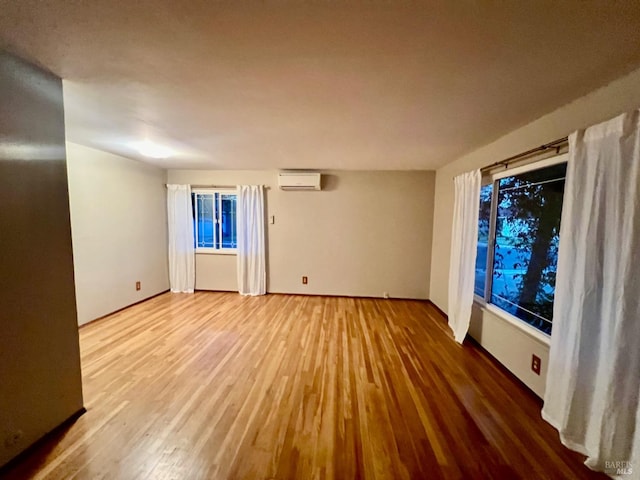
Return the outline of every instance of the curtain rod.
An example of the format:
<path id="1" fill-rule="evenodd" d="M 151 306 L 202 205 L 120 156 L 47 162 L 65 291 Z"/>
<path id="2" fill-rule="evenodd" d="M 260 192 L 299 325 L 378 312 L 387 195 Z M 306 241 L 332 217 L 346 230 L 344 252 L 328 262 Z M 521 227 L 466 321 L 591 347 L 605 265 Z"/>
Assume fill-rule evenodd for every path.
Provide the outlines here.
<path id="1" fill-rule="evenodd" d="M 199 185 L 191 184 L 193 185 L 189 185 L 193 188 L 206 188 L 225 189 L 236 189 L 237 185 Z M 261 185 L 266 189 L 270 189 L 270 185 Z M 165 187 L 169 185 L 170 184 L 165 184 Z"/>
<path id="2" fill-rule="evenodd" d="M 523 159 L 534 154 L 548 151 L 554 149 L 559 153 L 561 148 L 568 144 L 568 137 L 563 137 L 561 138 L 540 146 L 491 164 L 481 168 L 481 172 L 489 170 L 502 165 L 508 166 L 509 163 Z"/>

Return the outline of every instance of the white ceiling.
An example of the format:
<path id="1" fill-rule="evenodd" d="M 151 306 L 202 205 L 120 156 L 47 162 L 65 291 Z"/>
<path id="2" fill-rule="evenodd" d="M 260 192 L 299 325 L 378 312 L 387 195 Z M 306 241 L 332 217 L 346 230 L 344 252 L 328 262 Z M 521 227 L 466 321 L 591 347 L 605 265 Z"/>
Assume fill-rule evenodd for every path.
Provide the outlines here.
<path id="1" fill-rule="evenodd" d="M 172 148 L 176 156 L 151 162 L 164 167 L 246 169 L 287 168 L 390 169 L 432 169 L 490 141 L 640 66 L 640 2 L 567 0 L 557 1 L 329 1 L 179 1 L 173 0 L 97 1 L 0 0 L 0 45 L 43 66 L 64 78 L 68 140 L 142 160 L 130 144 L 149 139 Z"/>

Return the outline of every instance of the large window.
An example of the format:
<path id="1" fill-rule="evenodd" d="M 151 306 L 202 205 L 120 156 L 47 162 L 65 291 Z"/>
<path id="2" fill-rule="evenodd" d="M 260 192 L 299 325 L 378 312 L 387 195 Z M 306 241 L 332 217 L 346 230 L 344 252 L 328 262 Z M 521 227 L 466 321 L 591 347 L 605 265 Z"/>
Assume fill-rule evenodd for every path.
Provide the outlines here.
<path id="1" fill-rule="evenodd" d="M 194 233 L 196 252 L 221 253 L 234 253 L 237 246 L 236 211 L 236 193 L 232 191 L 216 190 L 195 190 L 192 194 L 192 202 L 194 222 Z"/>
<path id="2" fill-rule="evenodd" d="M 478 250 L 476 266 L 475 293 L 490 303 L 547 334 L 551 333 L 559 234 L 566 168 L 564 157 L 545 161 L 545 166 L 521 168 L 494 176 L 492 183 L 482 187 L 480 203 Z"/>

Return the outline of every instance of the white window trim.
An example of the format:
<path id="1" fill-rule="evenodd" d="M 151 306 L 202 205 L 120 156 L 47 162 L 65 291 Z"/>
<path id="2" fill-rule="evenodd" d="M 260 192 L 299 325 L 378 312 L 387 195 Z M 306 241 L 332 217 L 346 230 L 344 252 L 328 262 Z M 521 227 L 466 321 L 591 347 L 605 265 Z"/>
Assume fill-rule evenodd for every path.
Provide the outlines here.
<path id="1" fill-rule="evenodd" d="M 509 168 L 494 173 L 488 176 L 491 180 L 489 183 L 503 178 L 521 174 L 530 171 L 537 170 L 558 164 L 568 162 L 569 153 L 565 153 L 559 155 L 517 167 Z"/>
<path id="2" fill-rule="evenodd" d="M 237 248 L 225 248 L 203 247 L 197 247 L 196 245 L 195 252 L 196 254 L 215 255 L 237 255 Z M 216 194 L 237 195 L 237 190 L 233 189 L 201 188 L 192 189 L 192 194 Z"/>
<path id="3" fill-rule="evenodd" d="M 551 340 L 551 336 L 532 326 L 523 320 L 515 316 L 491 303 L 486 302 L 484 299 L 474 294 L 474 301 L 479 308 L 484 312 L 488 312 L 512 325 L 527 335 L 547 346 L 550 346 Z"/>
<path id="4" fill-rule="evenodd" d="M 489 269 L 487 269 L 485 287 L 485 297 L 480 297 L 474 291 L 474 301 L 483 311 L 487 311 L 502 319 L 520 329 L 520 330 L 546 345 L 550 345 L 550 336 L 519 318 L 502 309 L 489 301 L 488 299 L 492 285 L 492 278 L 489 277 Z M 494 188 L 493 192 L 496 193 L 496 184 L 500 179 L 548 167 L 554 165 L 568 162 L 569 154 L 564 153 L 559 155 L 548 158 L 517 167 L 505 169 L 488 175 L 482 179 L 482 186 L 493 184 Z M 494 213 L 495 207 L 494 203 L 497 202 L 497 197 L 492 193 L 491 220 L 489 248 L 493 249 L 495 240 L 495 217 Z M 491 257 L 487 256 L 488 261 Z"/>
<path id="5" fill-rule="evenodd" d="M 210 247 L 197 247 L 194 252 L 199 255 L 201 254 L 206 255 L 237 255 L 237 248 L 230 249 L 232 248 L 225 248 L 217 249 Z"/>

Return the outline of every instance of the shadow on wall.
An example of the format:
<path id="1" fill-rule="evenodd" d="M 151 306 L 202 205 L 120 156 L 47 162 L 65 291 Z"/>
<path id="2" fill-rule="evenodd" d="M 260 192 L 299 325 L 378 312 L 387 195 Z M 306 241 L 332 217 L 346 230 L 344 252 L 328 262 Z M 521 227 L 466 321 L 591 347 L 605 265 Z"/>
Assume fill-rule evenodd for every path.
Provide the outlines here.
<path id="1" fill-rule="evenodd" d="M 472 307 L 470 323 L 469 328 L 469 335 L 473 338 L 480 344 L 482 343 L 483 323 L 483 312 L 481 308 L 474 302 Z"/>
<path id="2" fill-rule="evenodd" d="M 327 174 L 321 174 L 321 189 L 327 191 L 332 191 L 337 190 L 339 183 L 339 178 L 337 175 Z"/>

